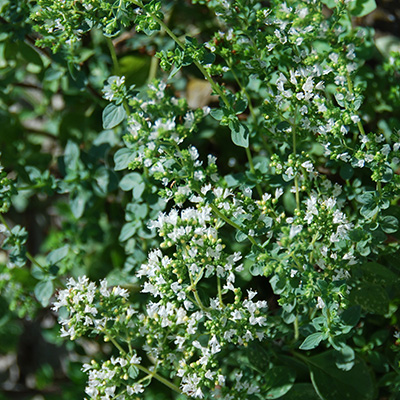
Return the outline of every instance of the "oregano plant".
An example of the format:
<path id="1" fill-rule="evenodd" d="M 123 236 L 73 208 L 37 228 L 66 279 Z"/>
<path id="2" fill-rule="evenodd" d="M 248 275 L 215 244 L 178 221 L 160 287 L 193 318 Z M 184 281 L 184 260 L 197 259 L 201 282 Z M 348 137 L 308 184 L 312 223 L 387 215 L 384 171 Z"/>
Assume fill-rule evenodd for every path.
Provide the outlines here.
<path id="1" fill-rule="evenodd" d="M 5 77 L 0 98 L 0 117 L 6 127 L 1 139 L 2 165 L 0 170 L 1 304 L 5 316 L 0 335 L 21 334 L 27 322 L 38 325 L 44 341 L 58 349 L 62 367 L 48 359 L 33 369 L 31 387 L 43 395 L 50 386 L 61 385 L 62 397 L 107 400 L 150 399 L 295 400 L 351 400 L 398 399 L 400 387 L 399 319 L 400 191 L 400 38 L 393 36 L 385 46 L 368 21 L 380 9 L 374 0 L 252 0 L 166 1 L 112 0 L 6 1 L 1 2 L 0 67 Z M 15 353 L 18 343 L 0 346 L 2 354 Z M 57 373 L 68 378 L 73 384 L 57 382 Z M 10 377 L 6 388 L 17 387 Z"/>

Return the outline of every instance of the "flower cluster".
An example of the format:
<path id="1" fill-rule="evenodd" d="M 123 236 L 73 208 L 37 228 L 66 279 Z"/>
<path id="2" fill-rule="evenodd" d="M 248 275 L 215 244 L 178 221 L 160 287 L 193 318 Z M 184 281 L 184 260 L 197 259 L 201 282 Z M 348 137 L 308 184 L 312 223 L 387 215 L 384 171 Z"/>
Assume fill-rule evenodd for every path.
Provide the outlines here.
<path id="1" fill-rule="evenodd" d="M 108 333 L 109 326 L 112 326 L 111 330 L 112 334 L 117 335 L 123 327 L 128 328 L 132 323 L 132 317 L 135 313 L 132 307 L 126 302 L 128 295 L 128 291 L 117 286 L 109 290 L 107 280 L 102 280 L 99 288 L 85 276 L 81 276 L 76 282 L 72 277 L 67 281 L 67 288 L 58 292 L 57 299 L 53 306 L 53 311 L 58 311 L 61 307 L 65 307 L 68 311 L 68 317 L 61 319 L 61 336 L 65 336 L 69 337 L 73 340 L 90 332 L 98 334 L 106 334 L 106 326 Z"/>
<path id="2" fill-rule="evenodd" d="M 161 215 L 152 225 L 162 237 L 168 238 L 167 245 L 175 247 L 176 252 L 173 260 L 159 250 L 150 251 L 148 262 L 141 267 L 137 274 L 139 278 L 145 277 L 142 293 L 150 293 L 153 300 L 149 301 L 143 313 L 139 313 L 127 303 L 127 291 L 118 287 L 108 288 L 106 280 L 101 281 L 99 288 L 86 277 L 81 277 L 76 281 L 71 278 L 67 283 L 67 289 L 58 292 L 53 310 L 57 311 L 63 307 L 67 308 L 69 317 L 61 319 L 61 336 L 68 336 L 73 340 L 85 334 L 103 334 L 105 339 L 116 343 L 122 341 L 128 344 L 130 351 L 100 364 L 94 361 L 83 366 L 83 370 L 89 373 L 89 381 L 85 392 L 93 399 L 109 399 L 118 394 L 121 399 L 143 391 L 142 381 L 130 382 L 138 376 L 137 367 L 146 372 L 147 368 L 140 365 L 141 360 L 132 349 L 144 336 L 146 344 L 142 348 L 154 365 L 148 368 L 154 374 L 160 367 L 169 369 L 172 374 L 181 378 L 181 391 L 191 397 L 203 399 L 205 390 L 216 390 L 238 399 L 244 399 L 258 388 L 253 384 L 242 383 L 230 389 L 228 375 L 224 375 L 223 357 L 230 348 L 243 347 L 256 340 L 262 342 L 265 333 L 267 301 L 261 300 L 255 301 L 256 291 L 248 290 L 246 299 L 242 300 L 241 288 L 234 287 L 236 274 L 244 268 L 237 262 L 242 258 L 239 252 L 229 255 L 225 253 L 216 228 L 212 223 L 210 208 L 199 210 L 185 210 L 180 216 L 175 210 L 167 215 Z M 218 293 L 213 297 L 201 299 L 198 291 L 200 287 L 217 278 Z"/>
<path id="3" fill-rule="evenodd" d="M 125 141 L 134 154 L 134 158 L 130 165 L 131 169 L 146 168 L 151 176 L 162 183 L 166 188 L 163 193 L 168 198 L 174 198 L 176 203 L 181 204 L 191 195 L 194 188 L 199 186 L 205 182 L 209 175 L 213 180 L 217 179 L 216 174 L 215 157 L 208 156 L 208 166 L 203 166 L 203 162 L 199 160 L 199 154 L 196 148 L 192 146 L 187 149 L 181 150 L 178 146 L 195 130 L 197 126 L 209 112 L 208 106 L 197 110 L 189 109 L 186 100 L 168 96 L 166 92 L 167 88 L 165 82 L 157 81 L 148 86 L 147 93 L 130 99 L 129 104 L 136 111 L 128 118 L 128 127 L 129 135 L 125 135 Z"/>
<path id="4" fill-rule="evenodd" d="M 103 87 L 103 96 L 106 100 L 115 102 L 117 105 L 121 103 L 125 100 L 127 91 L 125 85 L 125 77 L 112 76 L 107 80 L 107 84 Z"/>
<path id="5" fill-rule="evenodd" d="M 138 273 L 139 278 L 146 277 L 142 291 L 160 300 L 150 302 L 147 309 L 148 326 L 147 331 L 147 341 L 153 348 L 149 350 L 153 357 L 157 357 L 163 364 L 170 364 L 173 370 L 178 364 L 177 375 L 182 378 L 182 391 L 192 397 L 203 397 L 204 387 L 215 390 L 216 379 L 223 393 L 229 393 L 228 383 L 229 377 L 224 376 L 220 357 L 232 346 L 246 346 L 254 340 L 263 341 L 266 321 L 265 310 L 268 304 L 264 301 L 254 301 L 257 292 L 249 290 L 247 298 L 243 300 L 240 288 L 234 286 L 238 273 L 243 270 L 243 265 L 237 264 L 242 257 L 240 253 L 228 254 L 224 251 L 225 246 L 218 237 L 218 225 L 214 225 L 210 206 L 206 206 L 196 209 L 186 209 L 179 213 L 173 209 L 168 215 L 162 214 L 151 224 L 151 228 L 156 228 L 163 239 L 162 248 L 175 247 L 174 258 L 162 254 L 161 250 L 155 250 L 150 253 L 148 263 L 142 265 Z M 209 292 L 209 298 L 200 297 L 201 289 L 216 283 L 217 289 L 215 293 Z M 167 339 L 172 341 L 167 348 L 159 347 Z M 200 343 L 197 337 L 202 337 Z"/>
<path id="6" fill-rule="evenodd" d="M 63 45 L 72 48 L 83 39 L 81 38 L 94 27 L 100 27 L 106 35 L 111 36 L 118 34 L 121 28 L 128 25 L 135 15 L 135 6 L 130 2 L 122 1 L 113 3 L 108 1 L 100 0 L 64 0 L 57 2 L 46 0 L 39 0 L 37 9 L 30 18 L 38 24 L 34 27 L 43 37 L 36 41 L 38 45 L 51 47 L 53 51 L 58 51 Z"/>

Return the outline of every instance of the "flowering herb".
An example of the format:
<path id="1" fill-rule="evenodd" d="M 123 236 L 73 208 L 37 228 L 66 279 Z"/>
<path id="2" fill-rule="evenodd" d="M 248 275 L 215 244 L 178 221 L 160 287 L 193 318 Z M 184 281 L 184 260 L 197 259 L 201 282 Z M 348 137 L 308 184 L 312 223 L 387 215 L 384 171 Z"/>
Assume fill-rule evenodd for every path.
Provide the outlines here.
<path id="1" fill-rule="evenodd" d="M 32 263 L 33 293 L 42 306 L 58 313 L 62 337 L 78 342 L 112 343 L 113 349 L 84 360 L 82 370 L 87 376 L 86 399 L 178 398 L 241 400 L 306 398 L 372 400 L 377 396 L 395 399 L 400 386 L 398 342 L 398 281 L 400 173 L 400 121 L 394 112 L 399 105 L 399 51 L 390 51 L 377 68 L 371 60 L 376 43 L 371 28 L 356 25 L 358 20 L 376 9 L 375 0 L 293 0 L 264 2 L 215 0 L 184 3 L 197 25 L 180 18 L 176 2 L 127 0 L 111 1 L 100 0 L 58 1 L 39 0 L 32 5 L 30 23 L 40 35 L 35 46 L 50 47 L 63 60 L 58 67 L 48 66 L 44 76 L 69 69 L 73 80 L 59 76 L 59 85 L 47 89 L 91 93 L 102 106 L 102 132 L 98 135 L 99 120 L 87 129 L 73 126 L 65 141 L 62 121 L 59 132 L 65 151 L 58 161 L 58 174 L 45 173 L 28 166 L 17 182 L 0 170 L 0 213 L 8 212 L 15 193 L 62 194 L 64 232 L 50 237 L 47 257 L 35 258 L 26 250 L 27 233 L 18 225 L 13 227 L 1 216 L 8 261 L 3 272 L 10 279 L 9 292 L 17 269 Z M 89 269 L 85 266 L 90 254 L 99 250 L 113 266 L 99 274 L 93 265 L 105 263 L 98 257 Z M 206 95 L 190 92 L 191 82 L 201 76 Z M 88 119 L 100 116 L 90 100 L 83 115 Z M 140 61 L 145 68 L 149 56 L 147 83 L 138 80 Z M 97 45 L 111 52 L 95 59 Z M 82 130 L 82 141 L 78 146 L 74 131 Z M 371 69 L 382 82 L 380 89 L 371 76 Z M 204 26 L 194 10 L 208 18 Z M 29 186 L 21 185 L 28 175 Z"/>

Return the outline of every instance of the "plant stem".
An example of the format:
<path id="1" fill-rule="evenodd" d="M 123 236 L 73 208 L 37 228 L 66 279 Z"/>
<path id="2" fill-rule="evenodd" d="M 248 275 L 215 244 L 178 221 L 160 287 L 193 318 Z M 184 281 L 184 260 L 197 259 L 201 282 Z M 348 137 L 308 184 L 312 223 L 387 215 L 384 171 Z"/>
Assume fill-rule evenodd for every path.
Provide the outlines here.
<path id="1" fill-rule="evenodd" d="M 188 270 L 191 283 L 191 291 L 193 292 L 196 302 L 199 307 L 203 312 L 207 312 L 208 310 L 203 304 L 198 294 L 196 287 L 196 283 L 194 282 L 191 274 Z"/>
<path id="2" fill-rule="evenodd" d="M 214 204 L 210 204 L 210 206 L 215 214 L 230 225 L 240 231 L 242 231 L 241 227 L 237 224 L 221 213 L 218 209 Z M 258 245 L 254 238 L 251 236 L 247 236 L 251 243 L 255 245 Z"/>
<path id="3" fill-rule="evenodd" d="M 354 94 L 353 86 L 352 83 L 351 78 L 349 72 L 347 72 L 346 75 L 347 82 L 350 95 L 353 96 Z M 365 135 L 365 131 L 361 122 L 362 121 L 358 121 L 357 124 L 357 126 L 361 135 Z"/>
<path id="4" fill-rule="evenodd" d="M 156 373 L 151 371 L 145 367 L 139 364 L 134 364 L 138 369 L 146 373 L 150 376 L 153 377 L 161 383 L 162 383 L 169 388 L 179 394 L 183 394 L 179 387 L 172 383 L 171 382 L 160 375 Z"/>
<path id="5" fill-rule="evenodd" d="M 159 60 L 155 55 L 153 56 L 152 56 L 150 65 L 149 74 L 147 80 L 148 83 L 150 83 L 156 78 L 159 61 Z"/>
<path id="6" fill-rule="evenodd" d="M 257 124 L 257 121 L 253 106 L 252 105 L 251 98 L 246 89 L 239 79 L 237 75 L 232 67 L 230 63 L 228 63 L 228 65 L 234 77 L 240 88 L 246 97 L 248 101 L 248 105 L 250 112 L 255 124 Z M 254 166 L 251 153 L 249 149 L 250 148 L 246 148 L 246 153 L 249 163 L 251 172 L 255 174 Z M 257 191 L 261 199 L 262 195 L 262 191 L 259 185 L 260 184 L 256 184 Z"/>
<path id="7" fill-rule="evenodd" d="M 11 230 L 9 226 L 5 220 L 2 214 L 0 214 L 0 222 L 5 226 L 8 231 L 12 231 Z"/>
<path id="8" fill-rule="evenodd" d="M 40 268 L 41 270 L 45 271 L 45 267 L 40 264 L 27 250 L 25 254 L 26 256 L 29 260 L 30 260 L 32 264 L 34 264 Z"/>
<path id="9" fill-rule="evenodd" d="M 320 233 L 318 230 L 314 235 L 311 242 L 311 246 L 312 248 L 318 238 L 320 234 Z M 313 249 L 311 249 L 310 258 L 310 264 L 312 263 L 313 259 Z"/>
<path id="10" fill-rule="evenodd" d="M 246 149 L 245 147 L 247 157 L 249 162 L 251 174 L 252 172 L 255 176 L 255 170 L 253 161 L 251 153 L 249 147 L 247 147 Z M 263 193 L 261 188 L 259 184 L 257 182 L 256 186 L 256 190 L 261 200 L 262 199 Z"/>
<path id="11" fill-rule="evenodd" d="M 256 117 L 254 109 L 251 101 L 251 97 L 242 83 L 239 79 L 233 68 L 231 63 L 228 63 L 228 65 L 236 81 L 243 93 L 246 97 L 248 101 L 248 106 L 252 117 L 256 124 Z"/>
<path id="12" fill-rule="evenodd" d="M 182 394 L 182 392 L 179 388 L 179 387 L 175 385 L 160 375 L 153 371 L 154 372 L 151 371 L 147 368 L 139 364 L 132 364 L 136 367 L 150 376 L 154 378 L 168 387 L 172 390 L 180 394 Z M 116 348 L 120 351 L 121 355 L 126 355 L 127 353 L 126 352 L 115 339 L 109 336 L 106 336 L 108 340 L 110 340 Z"/>
<path id="13" fill-rule="evenodd" d="M 297 110 L 297 106 L 295 112 L 294 117 L 294 121 L 292 125 L 292 130 L 293 150 L 293 155 L 296 155 L 297 150 L 296 147 L 296 128 Z M 298 177 L 297 172 L 294 180 L 296 192 L 295 194 L 296 200 L 296 206 L 298 211 L 300 211 L 300 203 L 299 186 Z"/>
<path id="14" fill-rule="evenodd" d="M 109 49 L 113 64 L 115 74 L 119 76 L 122 76 L 120 67 L 116 53 L 114 45 L 111 38 L 110 37 L 106 37 L 106 41 Z M 128 116 L 130 115 L 130 110 L 127 102 L 125 98 L 122 103 L 123 106 Z"/>
<path id="15" fill-rule="evenodd" d="M 376 184 L 376 188 L 379 194 L 381 195 L 382 193 L 382 185 L 380 181 L 379 180 Z"/>
<path id="16" fill-rule="evenodd" d="M 217 276 L 217 282 L 218 296 L 221 308 L 222 307 L 224 306 L 224 305 L 222 297 L 221 284 L 220 278 L 221 277 Z"/>
<path id="17" fill-rule="evenodd" d="M 113 64 L 114 70 L 116 75 L 121 76 L 121 72 L 120 67 L 116 53 L 115 48 L 113 44 L 112 40 L 110 37 L 106 37 L 106 40 L 110 53 Z"/>
<path id="18" fill-rule="evenodd" d="M 252 117 L 257 128 L 257 120 L 253 106 L 251 100 L 251 98 L 245 87 L 242 83 L 232 67 L 232 66 L 229 62 L 228 65 L 235 79 L 241 90 L 246 97 L 248 101 L 248 106 Z M 254 174 L 255 174 L 254 164 L 253 162 L 251 153 L 249 148 L 246 148 L 246 153 L 249 163 L 250 167 L 250 171 Z M 261 188 L 259 184 L 257 183 L 256 185 L 256 189 L 258 193 L 260 198 L 262 198 L 263 193 Z"/>
<path id="19" fill-rule="evenodd" d="M 294 322 L 294 338 L 296 342 L 299 338 L 299 326 L 298 315 L 296 315 Z"/>

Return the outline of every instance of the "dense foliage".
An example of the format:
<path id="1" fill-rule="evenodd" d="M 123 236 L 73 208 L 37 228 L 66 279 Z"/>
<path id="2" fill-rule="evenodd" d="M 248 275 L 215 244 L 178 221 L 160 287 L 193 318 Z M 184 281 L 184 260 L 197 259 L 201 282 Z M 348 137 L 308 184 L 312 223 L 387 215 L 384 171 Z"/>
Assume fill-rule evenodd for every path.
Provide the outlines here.
<path id="1" fill-rule="evenodd" d="M 0 254 L 0 347 L 4 396 L 18 394 L 30 399 L 179 399 L 196 398 L 234 400 L 343 400 L 399 399 L 400 381 L 400 264 L 400 165 L 400 40 L 394 36 L 378 35 L 365 21 L 376 8 L 375 0 L 165 1 L 115 0 L 1 0 L 0 5 L 1 124 L 0 211 L 2 250 Z"/>

